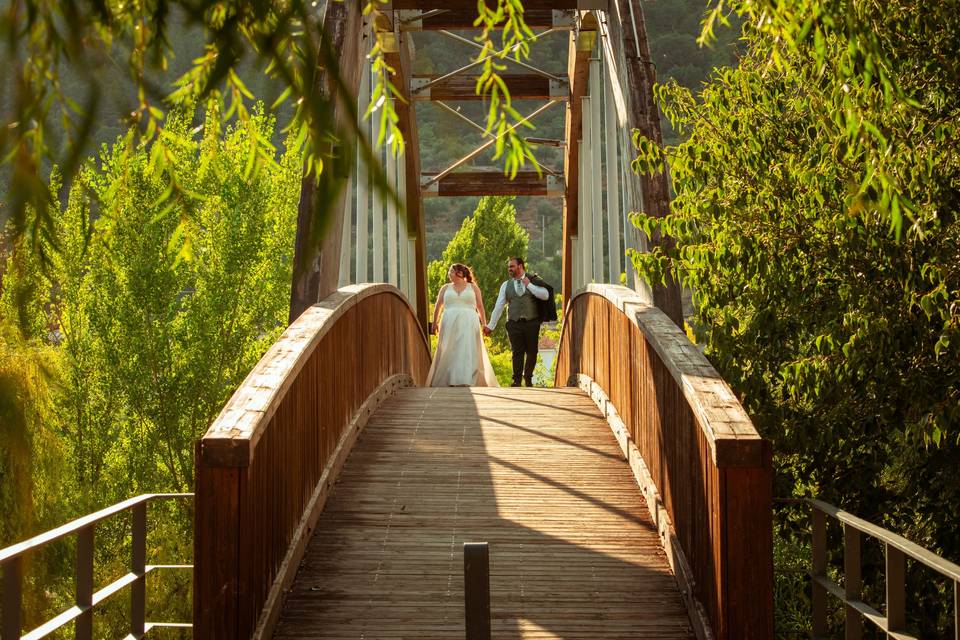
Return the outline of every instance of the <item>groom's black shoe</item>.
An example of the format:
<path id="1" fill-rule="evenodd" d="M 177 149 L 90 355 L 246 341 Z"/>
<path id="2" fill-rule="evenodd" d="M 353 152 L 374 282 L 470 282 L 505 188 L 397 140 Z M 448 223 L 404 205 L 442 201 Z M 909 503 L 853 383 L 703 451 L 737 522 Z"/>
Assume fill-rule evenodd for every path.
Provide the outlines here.
<path id="1" fill-rule="evenodd" d="M 515 380 L 511 383 L 511 387 L 520 387 L 521 385 L 520 381 L 519 380 Z"/>
<path id="2" fill-rule="evenodd" d="M 526 387 L 533 387 L 534 385 L 532 379 L 528 379 L 525 379 L 525 383 Z"/>

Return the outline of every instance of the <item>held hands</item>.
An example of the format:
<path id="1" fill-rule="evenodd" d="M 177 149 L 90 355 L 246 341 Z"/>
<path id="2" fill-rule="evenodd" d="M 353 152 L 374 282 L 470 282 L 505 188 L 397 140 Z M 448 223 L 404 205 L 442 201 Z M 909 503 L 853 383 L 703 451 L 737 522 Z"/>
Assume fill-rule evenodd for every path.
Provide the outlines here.
<path id="1" fill-rule="evenodd" d="M 492 332 L 490 328 L 486 326 L 483 326 L 482 330 L 484 335 L 486 336 L 490 336 Z"/>

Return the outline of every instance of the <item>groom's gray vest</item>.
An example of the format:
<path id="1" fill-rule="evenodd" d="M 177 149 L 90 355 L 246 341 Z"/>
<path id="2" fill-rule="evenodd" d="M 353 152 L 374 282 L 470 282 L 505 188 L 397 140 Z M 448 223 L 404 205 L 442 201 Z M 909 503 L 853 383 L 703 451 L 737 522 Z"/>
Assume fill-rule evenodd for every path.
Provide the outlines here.
<path id="1" fill-rule="evenodd" d="M 512 279 L 507 281 L 506 294 L 506 299 L 508 303 L 508 320 L 517 321 L 521 319 L 531 320 L 540 318 L 535 298 L 530 291 L 525 289 L 522 296 L 517 294 L 515 281 Z"/>

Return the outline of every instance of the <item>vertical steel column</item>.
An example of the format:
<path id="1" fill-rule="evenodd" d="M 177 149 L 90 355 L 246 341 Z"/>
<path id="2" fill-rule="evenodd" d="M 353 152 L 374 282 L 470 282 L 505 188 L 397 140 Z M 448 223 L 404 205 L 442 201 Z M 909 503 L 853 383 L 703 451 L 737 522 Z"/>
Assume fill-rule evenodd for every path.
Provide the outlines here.
<path id="1" fill-rule="evenodd" d="M 343 219 L 342 234 L 340 252 L 340 258 L 338 286 L 342 287 L 350 283 L 351 279 L 351 249 L 353 244 L 352 237 L 352 205 L 354 198 L 353 194 L 354 180 L 354 173 L 350 173 L 346 185 L 346 195 L 343 206 Z"/>
<path id="2" fill-rule="evenodd" d="M 372 217 L 373 271 L 372 282 L 384 282 L 384 254 L 383 250 L 384 236 L 383 222 L 384 216 L 383 195 L 375 184 L 372 189 L 372 204 L 371 213 Z M 384 165 L 384 148 L 378 144 L 380 129 L 379 113 L 375 112 L 371 115 L 372 121 L 372 135 L 371 142 L 377 162 L 376 166 L 371 169 L 374 171 L 383 171 Z"/>
<path id="3" fill-rule="evenodd" d="M 618 137 L 619 129 L 613 93 L 612 78 L 609 67 L 614 61 L 604 60 L 604 94 L 605 118 L 604 122 L 605 144 L 605 191 L 607 195 L 607 215 L 609 282 L 620 283 L 622 249 L 621 244 L 620 219 L 620 203 L 621 191 L 619 178 L 620 162 L 618 155 Z"/>
<path id="4" fill-rule="evenodd" d="M 75 619 L 75 640 L 91 640 L 93 635 L 93 606 L 94 578 L 94 531 L 95 525 L 91 524 L 77 533 L 76 560 L 76 606 L 83 612 Z"/>
<path id="5" fill-rule="evenodd" d="M 584 286 L 583 276 L 583 261 L 580 252 L 579 237 L 575 235 L 570 236 L 571 248 L 570 252 L 572 289 L 574 293 Z M 564 304 L 568 303 L 568 300 L 564 300 Z"/>
<path id="6" fill-rule="evenodd" d="M 398 166 L 397 177 L 397 193 L 402 205 L 398 222 L 399 286 L 408 300 L 412 299 L 409 287 L 410 282 L 409 277 L 410 257 L 408 249 L 408 209 L 406 201 L 406 163 L 401 161 Z"/>
<path id="7" fill-rule="evenodd" d="M 628 218 L 629 213 L 634 210 L 631 196 L 632 188 L 631 184 L 632 172 L 630 165 L 632 159 L 629 154 L 630 147 L 624 143 L 622 147 L 622 160 L 618 170 L 621 183 L 622 199 L 622 212 L 623 240 L 625 263 L 625 270 L 627 274 L 627 281 L 626 286 L 632 289 L 636 289 L 636 273 L 626 255 L 630 249 L 638 249 L 637 231 Z"/>
<path id="8" fill-rule="evenodd" d="M 133 507 L 131 513 L 131 572 L 137 577 L 131 585 L 130 614 L 130 633 L 135 638 L 142 638 L 145 633 L 146 559 L 146 539 L 147 503 L 143 502 Z"/>
<path id="9" fill-rule="evenodd" d="M 3 573 L 3 579 L 2 626 L 0 626 L 0 640 L 17 640 L 21 639 L 22 623 L 22 556 L 16 556 L 3 563 L 0 567 Z"/>
<path id="10" fill-rule="evenodd" d="M 417 306 L 417 251 L 416 244 L 417 240 L 415 235 L 410 235 L 408 239 L 409 271 L 408 276 L 409 281 L 408 285 L 409 289 L 409 300 L 416 310 Z"/>
<path id="11" fill-rule="evenodd" d="M 393 196 L 398 195 L 397 186 L 397 167 L 398 161 L 387 144 L 386 175 L 388 184 L 392 193 L 387 194 L 387 266 L 388 282 L 394 286 L 398 286 L 398 218 L 396 204 Z"/>
<path id="12" fill-rule="evenodd" d="M 369 62 L 362 62 L 361 80 L 358 101 L 358 112 L 361 118 L 360 129 L 365 139 L 358 144 L 357 155 L 357 193 L 356 236 L 356 282 L 361 283 L 367 282 L 369 278 L 368 263 L 368 249 L 369 245 L 368 228 L 369 194 L 369 179 L 368 168 L 363 158 L 360 146 L 371 141 L 371 121 L 363 117 L 370 100 L 371 69 Z"/>
<path id="13" fill-rule="evenodd" d="M 593 199 L 591 190 L 592 182 L 586 174 L 589 170 L 590 145 L 592 140 L 589 112 L 590 104 L 590 97 L 582 97 L 582 138 L 579 148 L 579 185 L 578 236 L 580 240 L 580 248 L 582 260 L 582 285 L 593 282 L 593 246 L 592 233 L 593 229 L 592 208 Z"/>
<path id="14" fill-rule="evenodd" d="M 602 174 L 601 155 L 604 136 L 601 125 L 602 97 L 600 57 L 590 59 L 589 81 L 590 101 L 591 110 L 583 115 L 585 120 L 589 115 L 591 135 L 588 178 L 591 182 L 592 207 L 593 273 L 595 280 L 599 282 L 607 282 L 604 275 L 603 242 Z"/>

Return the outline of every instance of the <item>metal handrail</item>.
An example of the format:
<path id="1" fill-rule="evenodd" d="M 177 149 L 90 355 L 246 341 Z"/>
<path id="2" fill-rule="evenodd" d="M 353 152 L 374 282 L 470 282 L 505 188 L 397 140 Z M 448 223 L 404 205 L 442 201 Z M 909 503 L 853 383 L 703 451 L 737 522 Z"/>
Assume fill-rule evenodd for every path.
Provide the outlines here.
<path id="1" fill-rule="evenodd" d="M 847 638 L 858 638 L 862 636 L 862 619 L 866 618 L 892 638 L 900 640 L 916 640 L 916 636 L 907 633 L 906 612 L 906 557 L 912 558 L 954 582 L 955 639 L 960 640 L 960 566 L 941 557 L 897 534 L 864 520 L 837 507 L 817 499 L 802 500 L 812 507 L 812 570 L 810 574 L 812 586 L 812 637 L 817 638 L 827 637 L 826 594 L 831 594 L 845 605 L 845 633 Z M 886 615 L 861 600 L 861 580 L 860 539 L 862 533 L 885 544 Z M 826 523 L 827 515 L 843 524 L 844 540 L 844 586 L 840 586 L 827 576 Z"/>
<path id="2" fill-rule="evenodd" d="M 75 622 L 75 637 L 80 640 L 86 640 L 92 637 L 93 608 L 129 586 L 131 595 L 130 636 L 140 639 L 150 627 L 169 626 L 165 623 L 146 623 L 145 618 L 145 575 L 156 570 L 192 570 L 193 565 L 146 565 L 147 503 L 159 499 L 193 499 L 193 493 L 159 493 L 141 495 L 103 509 L 21 542 L 0 550 L 0 568 L 3 574 L 3 606 L 0 621 L 0 640 L 21 640 L 22 627 L 22 599 L 23 555 L 70 535 L 77 535 L 76 592 L 75 605 L 22 637 L 31 640 L 42 638 L 71 622 Z M 131 571 L 95 592 L 93 579 L 94 535 L 96 523 L 126 511 L 131 511 Z M 190 626 L 185 623 L 171 623 L 177 626 Z"/>

